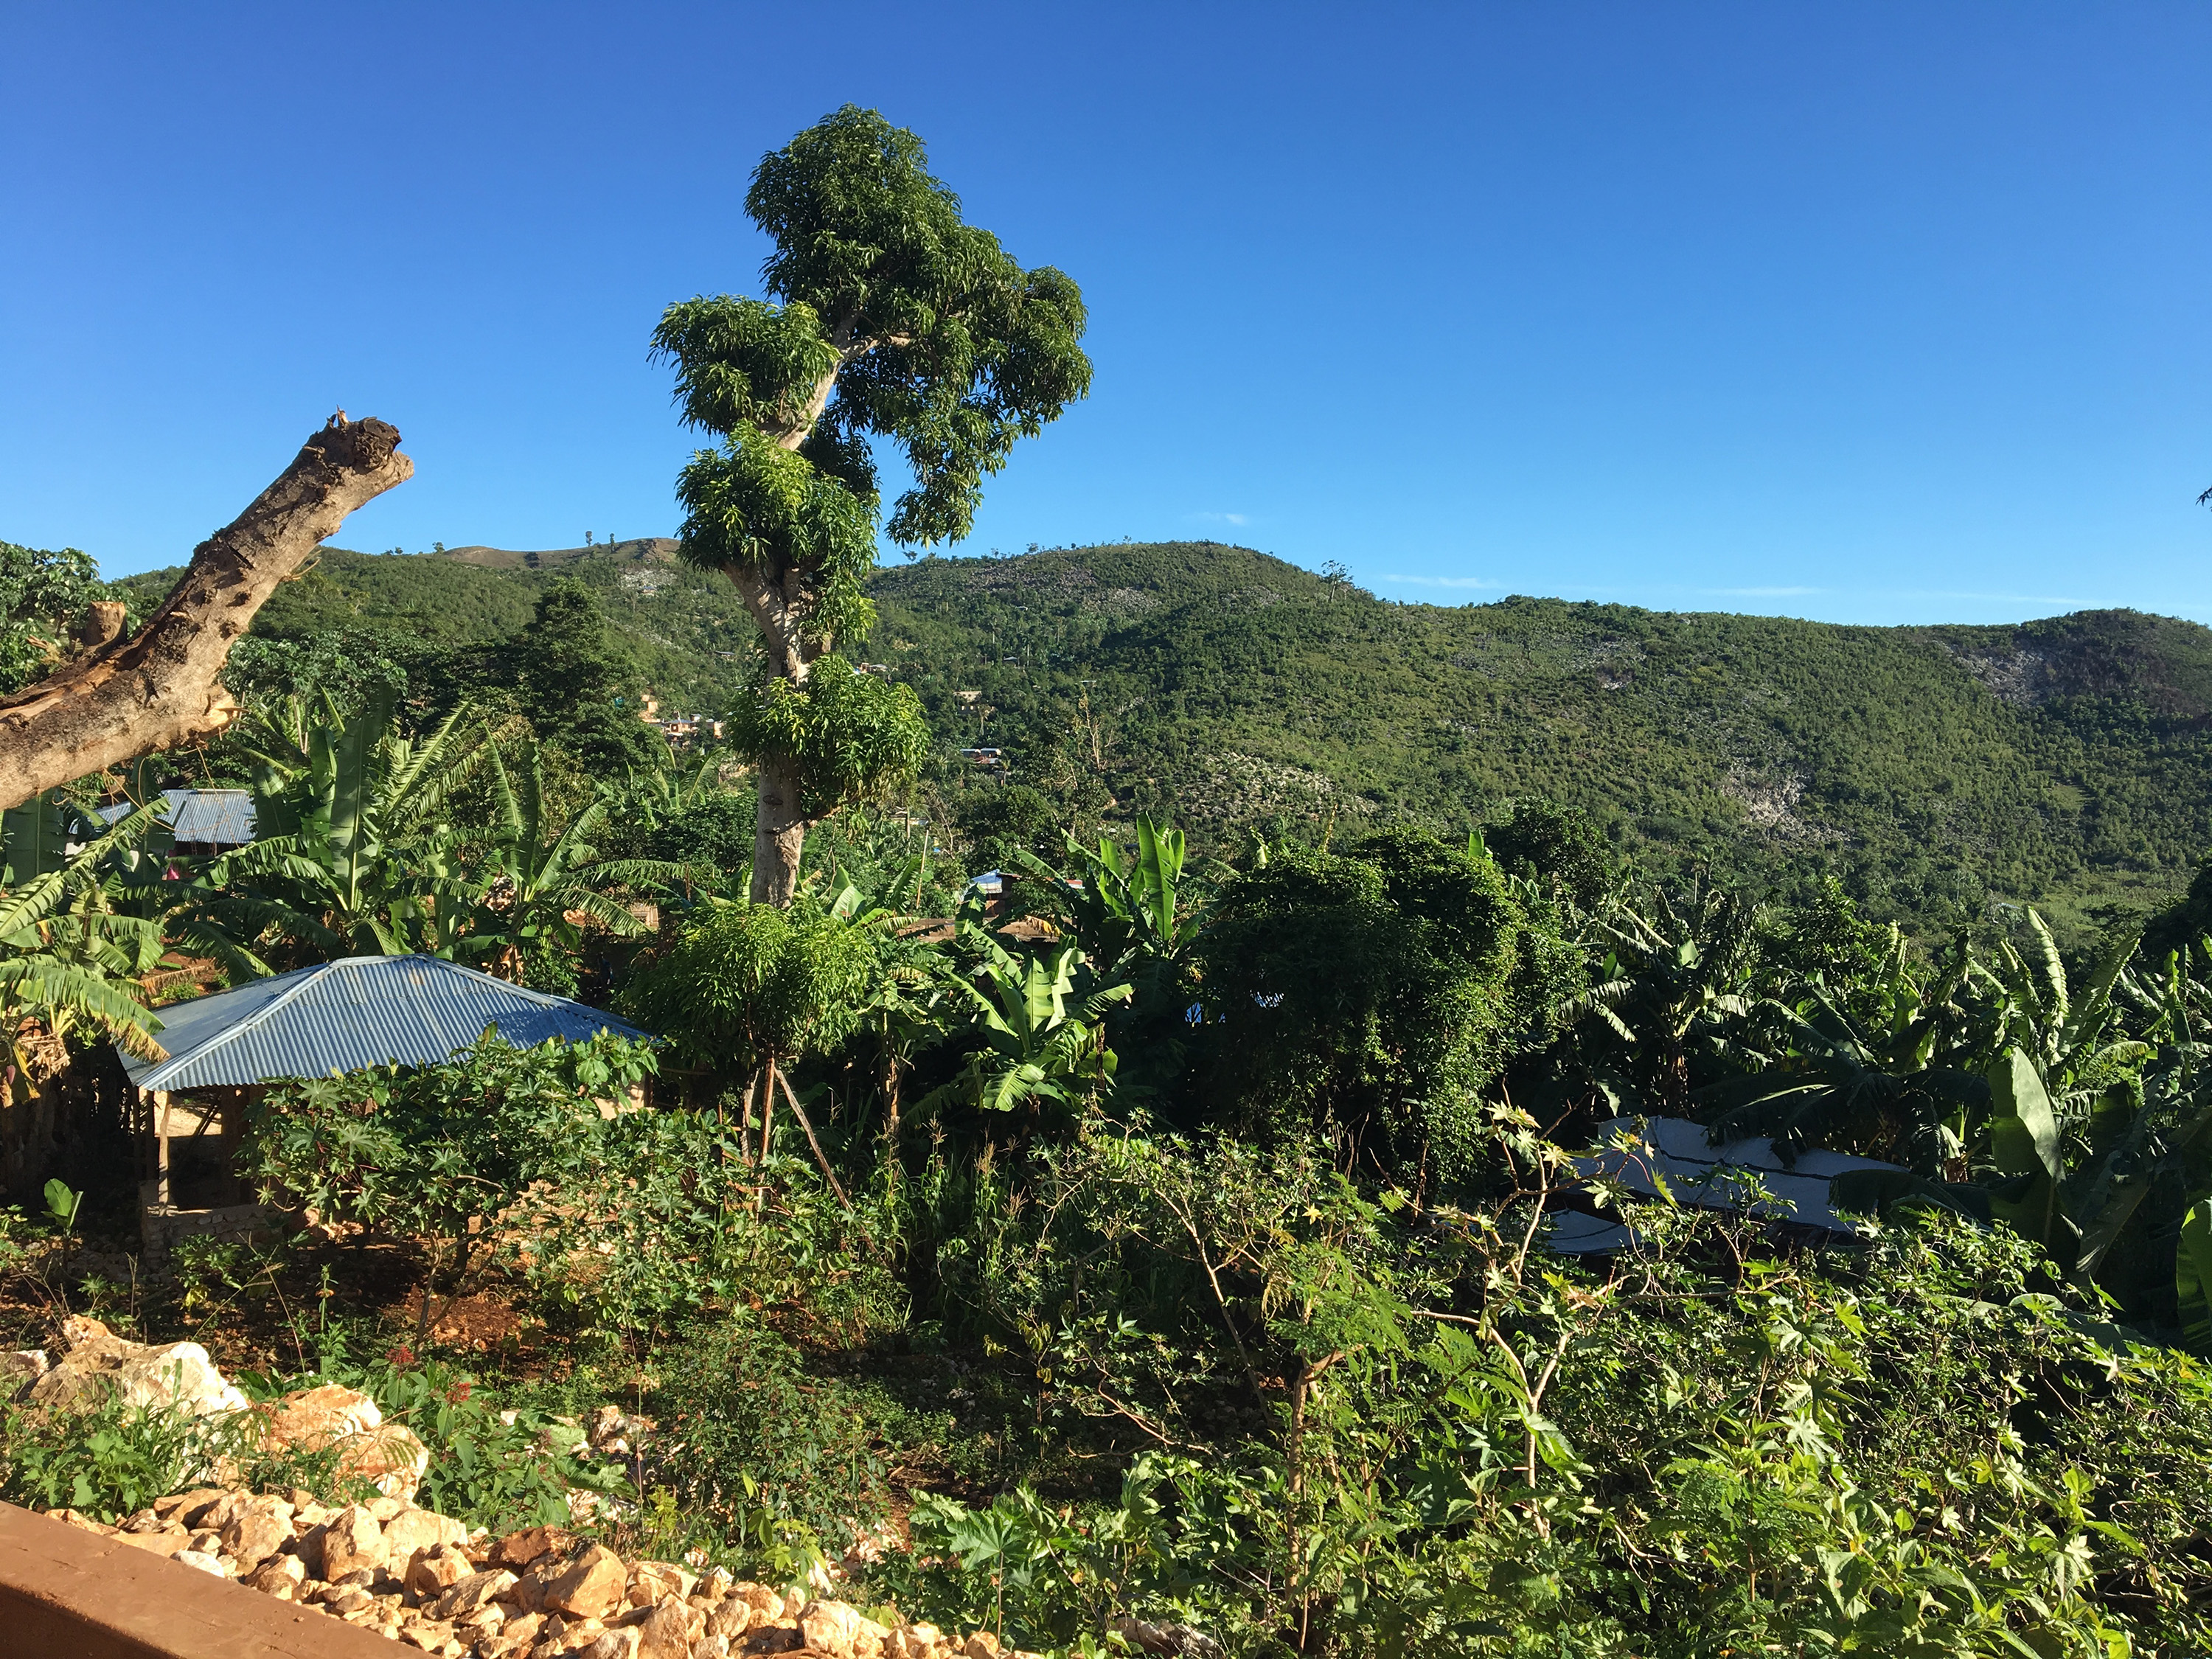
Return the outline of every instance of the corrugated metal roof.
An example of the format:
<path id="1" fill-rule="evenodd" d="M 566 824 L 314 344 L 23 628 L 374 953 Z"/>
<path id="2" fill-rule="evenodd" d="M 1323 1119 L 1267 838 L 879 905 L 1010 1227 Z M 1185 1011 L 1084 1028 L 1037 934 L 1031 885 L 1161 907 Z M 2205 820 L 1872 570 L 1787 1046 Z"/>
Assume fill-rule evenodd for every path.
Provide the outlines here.
<path id="1" fill-rule="evenodd" d="M 637 1038 L 649 1035 L 612 1017 L 567 999 L 529 990 L 440 958 L 419 956 L 349 957 L 246 984 L 233 990 L 161 1007 L 160 1039 L 172 1057 L 161 1062 L 125 1057 L 125 1069 L 137 1086 L 155 1091 L 241 1085 L 287 1078 L 317 1078 L 386 1064 L 434 1065 L 473 1045 L 489 1024 L 517 1046 L 534 1045 L 552 1037 L 580 1042 L 605 1030 Z"/>
<path id="2" fill-rule="evenodd" d="M 243 847 L 254 840 L 254 812 L 250 793 L 245 790 L 172 788 L 162 791 L 170 809 L 164 821 L 175 842 L 189 845 Z M 99 808 L 97 815 L 103 821 L 112 824 L 134 807 L 127 799 Z"/>
<path id="3" fill-rule="evenodd" d="M 1776 1220 L 1838 1232 L 1850 1230 L 1830 1204 L 1830 1182 L 1839 1174 L 1863 1170 L 1897 1170 L 1900 1166 L 1815 1148 L 1801 1150 L 1787 1166 L 1766 1137 L 1747 1138 L 1713 1146 L 1704 1127 L 1686 1119 L 1616 1119 L 1600 1132 L 1605 1140 L 1625 1130 L 1632 1137 L 1627 1149 L 1607 1148 L 1594 1156 L 1572 1160 L 1579 1174 L 1612 1176 L 1633 1192 L 1656 1196 L 1662 1177 L 1675 1202 L 1694 1207 L 1743 1211 Z M 1555 1218 L 1551 1247 L 1569 1254 L 1617 1249 L 1635 1242 L 1632 1230 L 1626 1225 L 1565 1211 Z M 1745 1205 L 1741 1184 L 1746 1176 L 1757 1177 L 1765 1196 Z"/>

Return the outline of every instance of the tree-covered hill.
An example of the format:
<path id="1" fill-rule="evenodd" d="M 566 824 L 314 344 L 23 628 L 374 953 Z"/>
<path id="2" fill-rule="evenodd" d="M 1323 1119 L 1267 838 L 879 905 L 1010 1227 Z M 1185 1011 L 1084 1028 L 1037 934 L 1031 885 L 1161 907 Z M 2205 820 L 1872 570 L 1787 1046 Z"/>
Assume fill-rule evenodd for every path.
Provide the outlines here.
<path id="1" fill-rule="evenodd" d="M 1015 776 L 1048 788 L 1094 771 L 1122 811 L 1166 809 L 1219 833 L 1249 823 L 1288 829 L 1402 813 L 1446 828 L 1477 822 L 1503 799 L 1540 793 L 1580 806 L 1646 865 L 1683 871 L 1698 863 L 1787 890 L 1836 872 L 1878 913 L 1928 924 L 1982 911 L 1991 899 L 2033 899 L 2075 929 L 2100 903 L 2153 906 L 2177 891 L 2212 836 L 2212 630 L 2131 612 L 2087 612 L 2012 627 L 1868 628 L 1522 598 L 1464 608 L 1394 604 L 1249 550 L 1182 543 L 1055 550 L 1007 559 L 927 561 L 878 574 L 876 654 L 921 690 L 937 728 L 1005 748 Z"/>
<path id="2" fill-rule="evenodd" d="M 589 547 L 526 552 L 472 545 L 431 554 L 367 554 L 326 547 L 313 568 L 284 586 L 255 619 L 252 633 L 263 638 L 295 640 L 349 629 L 380 635 L 404 663 L 456 652 L 494 652 L 521 635 L 547 585 L 563 576 L 592 587 L 619 642 L 638 665 L 647 685 L 670 709 L 720 714 L 728 708 L 756 649 L 751 625 L 726 580 L 681 564 L 670 538 L 641 538 Z M 182 573 L 172 568 L 129 578 L 118 584 L 144 606 L 157 603 Z"/>
<path id="3" fill-rule="evenodd" d="M 878 569 L 869 584 L 880 618 L 862 653 L 920 691 L 942 749 L 939 780 L 954 790 L 996 781 L 956 758 L 959 745 L 1002 748 L 1010 775 L 1085 817 L 1169 812 L 1221 848 L 1250 832 L 1304 834 L 1401 815 L 1455 831 L 1513 797 L 1543 794 L 1584 809 L 1619 848 L 1662 872 L 1706 868 L 1788 892 L 1836 873 L 1877 914 L 1934 927 L 2006 899 L 2035 901 L 2077 936 L 2103 903 L 2154 908 L 2179 892 L 2212 836 L 2212 632 L 2192 623 L 2122 611 L 2087 612 L 2011 627 L 1868 628 L 1522 598 L 1464 608 L 1396 604 L 1249 549 L 1197 542 L 1054 550 L 1005 558 L 927 558 Z M 734 589 L 678 562 L 672 541 L 656 539 L 535 552 L 474 547 L 413 556 L 329 550 L 256 619 L 257 635 L 295 639 L 347 629 L 383 635 L 406 656 L 500 650 L 520 634 L 545 586 L 562 575 L 585 580 L 664 705 L 721 713 L 738 693 L 757 649 Z M 157 571 L 129 582 L 155 600 L 176 573 Z"/>

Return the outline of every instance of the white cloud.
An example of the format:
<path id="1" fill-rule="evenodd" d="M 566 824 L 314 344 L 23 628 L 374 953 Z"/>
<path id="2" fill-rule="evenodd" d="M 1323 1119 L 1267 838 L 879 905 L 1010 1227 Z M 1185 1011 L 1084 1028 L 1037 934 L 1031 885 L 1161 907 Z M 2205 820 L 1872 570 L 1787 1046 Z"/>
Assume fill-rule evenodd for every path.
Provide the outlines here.
<path id="1" fill-rule="evenodd" d="M 1249 522 L 1249 515 L 1240 513 L 1214 512 L 1201 512 L 1188 515 L 1192 519 L 1202 522 L 1218 522 L 1242 527 Z"/>

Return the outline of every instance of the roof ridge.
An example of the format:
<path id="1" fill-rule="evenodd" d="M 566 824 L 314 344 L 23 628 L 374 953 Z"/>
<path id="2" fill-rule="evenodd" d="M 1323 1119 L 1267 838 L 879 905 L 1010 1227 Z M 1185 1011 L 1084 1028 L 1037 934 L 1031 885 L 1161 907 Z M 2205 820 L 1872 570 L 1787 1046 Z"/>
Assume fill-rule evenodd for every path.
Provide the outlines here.
<path id="1" fill-rule="evenodd" d="M 287 977 L 297 977 L 301 984 L 289 987 L 269 1001 L 263 1009 L 236 1022 L 221 1026 L 198 1043 L 181 1053 L 172 1053 L 149 1073 L 149 1081 L 163 1073 L 198 1059 L 235 1033 L 256 1024 L 279 1006 L 288 1003 L 308 980 L 331 963 L 325 963 L 298 969 L 215 994 L 218 996 L 228 996 L 265 986 Z M 190 999 L 193 1003 L 212 999 Z"/>

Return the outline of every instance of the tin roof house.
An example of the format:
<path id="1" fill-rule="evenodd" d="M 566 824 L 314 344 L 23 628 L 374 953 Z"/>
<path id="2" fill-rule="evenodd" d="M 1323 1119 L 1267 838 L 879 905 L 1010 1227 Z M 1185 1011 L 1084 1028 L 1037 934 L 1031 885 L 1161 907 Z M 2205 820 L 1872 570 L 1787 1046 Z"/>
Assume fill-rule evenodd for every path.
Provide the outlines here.
<path id="1" fill-rule="evenodd" d="M 143 1234 L 149 1255 L 163 1254 L 177 1238 L 203 1233 L 234 1235 L 268 1224 L 270 1212 L 250 1202 L 232 1164 L 250 1100 L 270 1082 L 347 1073 L 384 1065 L 434 1066 L 473 1046 L 489 1026 L 517 1047 L 556 1039 L 581 1042 L 605 1031 L 643 1039 L 648 1033 L 568 999 L 523 988 L 444 959 L 419 956 L 349 957 L 313 966 L 159 1009 L 166 1060 L 124 1057 L 125 1071 L 133 1086 L 134 1129 L 139 1150 Z"/>
<path id="2" fill-rule="evenodd" d="M 198 856 L 214 856 L 249 845 L 254 841 L 254 811 L 250 793 L 241 789 L 199 789 L 172 788 L 162 791 L 168 809 L 162 823 L 175 852 Z M 134 802 L 125 800 L 98 808 L 96 817 L 111 824 L 134 809 Z"/>

